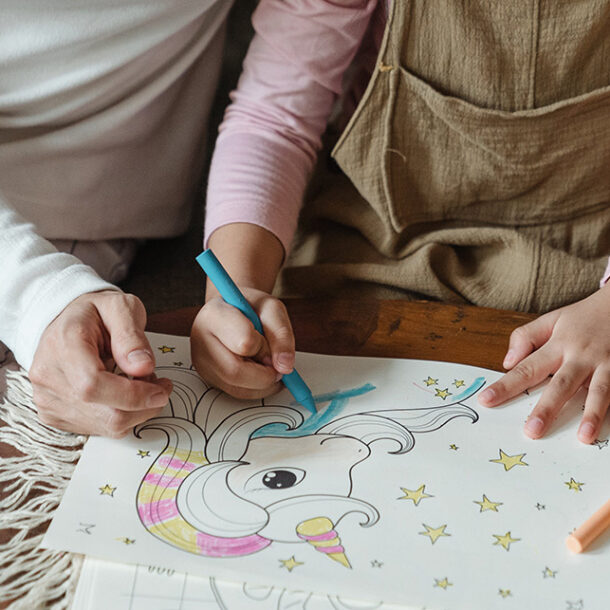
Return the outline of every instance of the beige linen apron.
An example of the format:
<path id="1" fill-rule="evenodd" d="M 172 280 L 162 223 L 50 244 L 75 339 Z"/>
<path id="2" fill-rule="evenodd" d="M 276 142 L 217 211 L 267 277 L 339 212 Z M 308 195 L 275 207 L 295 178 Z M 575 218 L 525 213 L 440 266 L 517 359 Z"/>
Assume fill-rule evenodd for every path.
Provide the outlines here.
<path id="1" fill-rule="evenodd" d="M 376 70 L 356 111 L 332 152 L 344 173 L 322 168 L 304 208 L 300 232 L 277 286 L 283 296 L 341 295 L 404 298 L 422 297 L 540 313 L 579 299 L 595 291 L 610 253 L 610 2 L 601 0 L 394 0 Z"/>

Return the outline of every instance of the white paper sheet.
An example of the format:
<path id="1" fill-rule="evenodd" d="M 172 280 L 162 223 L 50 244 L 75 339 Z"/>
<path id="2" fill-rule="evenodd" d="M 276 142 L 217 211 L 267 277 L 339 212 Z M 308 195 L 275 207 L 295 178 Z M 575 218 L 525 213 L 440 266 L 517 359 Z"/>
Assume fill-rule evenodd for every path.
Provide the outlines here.
<path id="1" fill-rule="evenodd" d="M 272 586 L 252 586 L 247 583 L 235 584 L 213 578 L 196 577 L 159 567 L 121 564 L 86 557 L 71 610 L 172 610 L 411 610 L 407 607 L 350 600 L 332 595 L 320 596 L 297 590 L 288 590 Z"/>
<path id="2" fill-rule="evenodd" d="M 600 610 L 607 607 L 605 585 L 610 557 L 610 535 L 602 536 L 585 555 L 572 556 L 563 544 L 568 533 L 607 500 L 610 465 L 607 424 L 596 445 L 584 446 L 574 436 L 583 398 L 577 395 L 544 440 L 532 441 L 523 436 L 522 424 L 542 390 L 533 391 L 504 407 L 489 410 L 476 406 L 476 393 L 500 374 L 487 370 L 441 362 L 297 355 L 297 367 L 317 398 L 319 413 L 312 417 L 285 392 L 264 401 L 237 401 L 207 386 L 191 371 L 187 339 L 151 334 L 158 360 L 159 375 L 172 377 L 175 389 L 165 418 L 152 421 L 123 441 L 91 438 L 44 541 L 47 546 L 122 562 L 158 565 L 188 574 L 364 600 L 451 610 L 549 608 Z"/>

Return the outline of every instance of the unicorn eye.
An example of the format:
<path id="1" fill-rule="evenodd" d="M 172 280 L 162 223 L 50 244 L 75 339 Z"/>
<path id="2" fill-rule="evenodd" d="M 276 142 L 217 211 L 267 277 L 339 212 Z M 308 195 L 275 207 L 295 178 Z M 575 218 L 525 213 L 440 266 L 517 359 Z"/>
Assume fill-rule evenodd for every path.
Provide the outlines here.
<path id="1" fill-rule="evenodd" d="M 268 470 L 260 472 L 250 478 L 246 485 L 246 489 L 254 490 L 255 489 L 262 489 L 261 484 L 270 489 L 286 489 L 294 486 L 300 483 L 303 479 L 305 475 L 305 471 L 297 468 L 277 468 L 279 469 Z"/>

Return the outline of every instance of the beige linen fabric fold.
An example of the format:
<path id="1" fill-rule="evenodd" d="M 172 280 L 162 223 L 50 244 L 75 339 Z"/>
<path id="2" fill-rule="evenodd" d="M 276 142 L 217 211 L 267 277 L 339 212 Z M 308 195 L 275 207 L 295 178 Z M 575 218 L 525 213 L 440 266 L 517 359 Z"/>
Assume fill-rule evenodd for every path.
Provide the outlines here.
<path id="1" fill-rule="evenodd" d="M 342 173 L 322 162 L 303 211 L 301 228 L 276 290 L 284 296 L 344 295 L 404 298 L 428 298 L 541 313 L 584 297 L 596 289 L 610 253 L 610 2 L 561 0 L 394 0 L 375 72 L 357 110 L 332 151 Z"/>

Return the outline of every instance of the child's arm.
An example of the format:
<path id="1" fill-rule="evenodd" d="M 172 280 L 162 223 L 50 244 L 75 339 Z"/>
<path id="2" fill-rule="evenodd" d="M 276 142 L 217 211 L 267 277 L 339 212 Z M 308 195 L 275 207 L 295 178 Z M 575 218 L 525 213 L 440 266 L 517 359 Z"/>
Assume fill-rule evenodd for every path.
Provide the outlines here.
<path id="1" fill-rule="evenodd" d="M 208 284 L 205 306 L 195 320 L 191 335 L 193 363 L 203 377 L 234 396 L 254 398 L 267 395 L 279 389 L 279 378 L 292 370 L 294 362 L 294 337 L 284 305 L 269 295 L 294 234 L 303 195 L 333 103 L 341 90 L 343 74 L 352 60 L 366 30 L 377 0 L 320 0 L 313 2 L 298 0 L 261 0 L 253 20 L 256 34 L 247 55 L 238 88 L 232 95 L 233 104 L 228 108 L 216 145 L 209 178 L 206 208 L 205 245 L 211 248 L 260 316 L 266 337 L 259 336 L 243 315 L 217 298 L 215 289 Z"/>
<path id="2" fill-rule="evenodd" d="M 581 301 L 548 313 L 515 330 L 510 337 L 509 348 L 504 360 L 504 366 L 511 370 L 501 379 L 485 390 L 479 397 L 481 404 L 490 407 L 497 406 L 541 382 L 552 374 L 552 379 L 525 424 L 525 434 L 531 438 L 540 438 L 545 434 L 565 404 L 582 385 L 588 388 L 584 411 L 578 431 L 578 439 L 585 443 L 593 443 L 597 437 L 610 403 L 610 281 L 594 294 Z"/>
<path id="3" fill-rule="evenodd" d="M 195 320 L 191 334 L 191 344 L 193 363 L 200 374 L 207 380 L 238 398 L 260 398 L 278 390 L 280 376 L 292 371 L 294 364 L 294 338 L 289 318 L 283 303 L 269 295 L 283 259 L 283 249 L 278 239 L 266 229 L 247 223 L 233 223 L 220 228 L 210 237 L 209 245 L 259 316 L 265 333 L 264 337 L 257 332 L 250 321 L 235 308 L 224 302 L 210 281 L 206 287 L 206 303 Z"/>
<path id="4" fill-rule="evenodd" d="M 255 35 L 247 54 L 237 90 L 231 94 L 233 102 L 228 108 L 216 144 L 209 177 L 206 207 L 205 244 L 214 231 L 227 224 L 248 222 L 267 229 L 277 237 L 287 253 L 295 231 L 304 191 L 334 102 L 342 90 L 343 75 L 355 56 L 378 0 L 319 0 L 312 2 L 297 0 L 261 0 L 253 18 Z"/>

